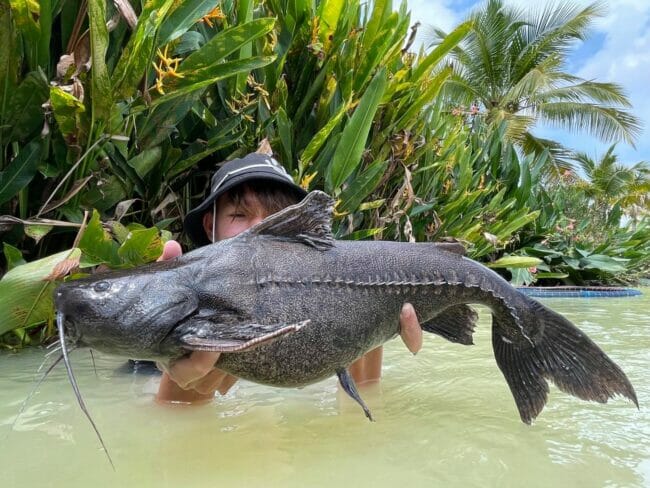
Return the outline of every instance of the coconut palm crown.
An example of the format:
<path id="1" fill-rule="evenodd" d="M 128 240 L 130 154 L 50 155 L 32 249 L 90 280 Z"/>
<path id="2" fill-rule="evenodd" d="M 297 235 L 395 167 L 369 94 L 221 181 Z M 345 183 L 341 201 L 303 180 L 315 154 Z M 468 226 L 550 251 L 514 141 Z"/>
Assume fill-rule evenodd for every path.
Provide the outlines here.
<path id="1" fill-rule="evenodd" d="M 463 42 L 450 55 L 455 74 L 448 84 L 447 96 L 454 103 L 473 105 L 473 114 L 480 108 L 489 123 L 507 122 L 507 137 L 516 142 L 526 152 L 537 152 L 546 148 L 552 153 L 550 172 L 558 174 L 571 164 L 567 161 L 568 152 L 556 142 L 535 137 L 530 131 L 538 121 L 575 132 L 585 131 L 607 142 L 623 141 L 633 144 L 641 129 L 639 120 L 629 112 L 630 102 L 619 85 L 582 79 L 566 72 L 566 58 L 577 42 L 585 39 L 594 20 L 604 14 L 604 4 L 597 2 L 582 8 L 567 2 L 522 10 L 504 5 L 503 0 L 489 0 L 482 7 L 470 14 L 473 29 Z M 444 37 L 444 31 L 434 28 L 434 44 Z"/>
<path id="2" fill-rule="evenodd" d="M 596 217 L 603 223 L 607 222 L 613 209 L 619 208 L 629 216 L 634 229 L 642 216 L 648 213 L 648 203 L 650 199 L 650 164 L 644 161 L 638 162 L 632 165 L 625 165 L 619 162 L 618 157 L 615 153 L 615 145 L 611 145 L 605 153 L 596 160 L 585 153 L 581 152 L 576 153 L 573 158 L 578 164 L 584 174 L 579 186 L 586 196 L 591 199 L 591 205 L 596 213 Z"/>

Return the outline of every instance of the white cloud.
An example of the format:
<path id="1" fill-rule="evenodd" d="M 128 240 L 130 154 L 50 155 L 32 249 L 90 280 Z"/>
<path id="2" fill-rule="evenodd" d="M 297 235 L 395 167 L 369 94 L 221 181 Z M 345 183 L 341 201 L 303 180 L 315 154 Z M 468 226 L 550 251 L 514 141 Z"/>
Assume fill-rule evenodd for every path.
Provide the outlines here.
<path id="1" fill-rule="evenodd" d="M 419 21 L 424 24 L 434 25 L 448 31 L 457 24 L 460 19 L 457 12 L 454 12 L 448 4 L 453 2 L 449 0 L 410 0 L 407 2 L 411 13 L 412 22 Z"/>
<path id="2" fill-rule="evenodd" d="M 419 29 L 416 39 L 416 46 L 426 43 L 427 38 L 430 34 L 431 27 L 434 26 L 448 32 L 459 23 L 462 19 L 459 11 L 454 11 L 450 5 L 454 0 L 408 0 L 408 6 L 411 13 L 411 25 L 418 21 L 422 24 Z"/>
<path id="3" fill-rule="evenodd" d="M 591 52 L 588 39 L 586 49 L 581 50 L 588 58 L 581 59 L 578 76 L 603 82 L 615 82 L 622 86 L 632 103 L 634 114 L 641 119 L 645 129 L 638 142 L 636 150 L 623 144 L 619 144 L 617 151 L 623 161 L 635 162 L 641 160 L 650 160 L 650 97 L 648 93 L 650 89 L 650 0 L 613 0 L 608 2 L 606 15 L 594 23 L 594 30 L 604 36 L 604 41 L 599 50 Z M 468 11 L 467 5 L 471 2 L 462 2 L 464 7 L 458 8 L 459 0 L 407 0 L 412 13 L 412 20 L 423 22 L 417 39 L 421 42 L 427 25 L 434 25 L 448 31 L 464 19 Z M 592 153 L 595 149 L 602 153 L 607 146 L 588 136 L 572 134 L 566 132 L 542 130 L 539 135 L 552 134 L 567 146 Z M 505 0 L 506 5 L 514 5 L 526 10 L 531 8 L 531 0 Z M 533 3 L 536 9 L 548 4 L 557 4 L 557 1 L 541 0 Z M 576 0 L 576 4 L 583 7 L 593 2 L 589 0 Z"/>

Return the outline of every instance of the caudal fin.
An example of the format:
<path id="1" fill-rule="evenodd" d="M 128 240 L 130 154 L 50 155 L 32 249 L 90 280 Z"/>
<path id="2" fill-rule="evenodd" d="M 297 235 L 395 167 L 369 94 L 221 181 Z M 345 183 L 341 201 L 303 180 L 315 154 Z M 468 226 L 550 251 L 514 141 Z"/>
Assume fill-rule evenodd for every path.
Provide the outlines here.
<path id="1" fill-rule="evenodd" d="M 526 314 L 538 320 L 541 333 L 534 346 L 528 343 L 523 344 L 510 341 L 500 331 L 507 330 L 508 325 L 499 323 L 498 319 L 494 317 L 492 336 L 493 347 L 497 363 L 505 377 L 516 402 L 522 421 L 528 424 L 540 413 L 546 403 L 549 390 L 547 380 L 551 380 L 560 389 L 581 399 L 605 403 L 611 398 L 620 395 L 628 398 L 638 407 L 638 401 L 634 389 L 625 374 L 595 343 L 563 316 L 532 300 L 528 300 L 533 309 L 531 314 Z"/>

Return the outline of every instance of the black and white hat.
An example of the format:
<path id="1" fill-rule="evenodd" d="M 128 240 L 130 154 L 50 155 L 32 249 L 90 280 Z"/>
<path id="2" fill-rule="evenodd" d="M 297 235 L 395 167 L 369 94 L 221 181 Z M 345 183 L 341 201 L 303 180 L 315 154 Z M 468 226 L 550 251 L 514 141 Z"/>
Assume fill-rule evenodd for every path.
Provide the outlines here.
<path id="1" fill-rule="evenodd" d="M 209 194 L 202 203 L 186 215 L 184 222 L 184 228 L 191 241 L 198 246 L 209 244 L 210 242 L 203 228 L 203 215 L 219 197 L 237 185 L 254 180 L 267 180 L 284 184 L 289 189 L 302 197 L 306 196 L 307 192 L 297 185 L 283 167 L 272 156 L 256 153 L 251 153 L 242 158 L 229 161 L 222 165 L 212 178 Z"/>

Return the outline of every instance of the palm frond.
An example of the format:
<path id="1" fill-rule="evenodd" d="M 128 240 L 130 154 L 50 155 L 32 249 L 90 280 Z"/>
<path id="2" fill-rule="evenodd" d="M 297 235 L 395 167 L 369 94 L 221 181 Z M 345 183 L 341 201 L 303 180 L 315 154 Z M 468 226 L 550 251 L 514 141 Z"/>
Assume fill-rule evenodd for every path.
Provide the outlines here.
<path id="1" fill-rule="evenodd" d="M 615 83 L 606 83 L 581 80 L 579 83 L 555 88 L 539 93 L 539 100 L 557 101 L 594 102 L 604 104 L 612 104 L 627 108 L 631 107 L 631 103 L 624 93 L 623 88 L 619 85 Z"/>
<path id="2" fill-rule="evenodd" d="M 537 108 L 541 120 L 546 121 L 573 132 L 585 131 L 604 141 L 614 141 L 623 140 L 634 147 L 634 140 L 640 135 L 642 128 L 640 120 L 628 112 L 611 107 L 588 103 L 563 101 L 544 103 Z"/>
<path id="3" fill-rule="evenodd" d="M 522 141 L 522 150 L 527 154 L 540 154 L 547 150 L 549 157 L 544 169 L 546 177 L 552 180 L 557 180 L 567 172 L 574 172 L 575 166 L 572 162 L 572 152 L 559 143 L 552 140 L 537 137 L 530 132 L 527 132 Z"/>

